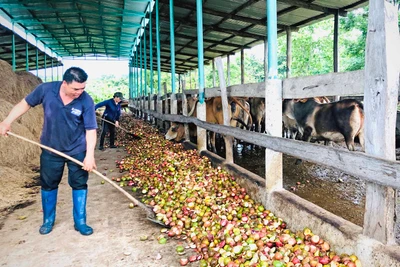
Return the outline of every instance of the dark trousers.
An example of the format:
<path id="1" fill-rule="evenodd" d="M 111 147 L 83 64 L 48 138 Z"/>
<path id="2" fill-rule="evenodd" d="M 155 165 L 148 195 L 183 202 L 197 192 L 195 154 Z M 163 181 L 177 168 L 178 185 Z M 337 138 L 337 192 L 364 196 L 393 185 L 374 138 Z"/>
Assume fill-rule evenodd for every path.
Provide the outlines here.
<path id="1" fill-rule="evenodd" d="M 68 183 L 74 190 L 87 189 L 88 173 L 87 171 L 83 170 L 81 166 L 73 162 L 55 154 L 42 149 L 42 152 L 40 158 L 40 175 L 42 190 L 48 191 L 56 189 L 61 181 L 64 169 L 65 163 L 67 164 L 68 170 Z M 70 157 L 73 157 L 82 163 L 86 155 L 86 151 Z"/>
<path id="2" fill-rule="evenodd" d="M 102 123 L 102 130 L 100 138 L 100 142 L 99 146 L 102 147 L 104 146 L 104 141 L 106 133 L 109 131 L 110 135 L 109 142 L 110 140 L 110 146 L 114 146 L 115 136 L 115 126 L 111 124 L 104 121 Z"/>

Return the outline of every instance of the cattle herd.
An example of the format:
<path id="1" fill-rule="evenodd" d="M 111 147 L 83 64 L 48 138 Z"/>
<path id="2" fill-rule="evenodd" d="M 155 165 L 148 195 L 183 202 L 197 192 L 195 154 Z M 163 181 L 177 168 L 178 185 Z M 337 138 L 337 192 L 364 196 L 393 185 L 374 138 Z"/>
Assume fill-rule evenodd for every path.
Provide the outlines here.
<path id="1" fill-rule="evenodd" d="M 326 97 L 313 97 L 315 98 L 293 99 L 284 99 L 282 103 L 282 137 L 311 142 L 323 142 L 327 144 L 334 142 L 345 142 L 349 151 L 355 151 L 355 141 L 361 145 L 360 149 L 364 152 L 364 116 L 363 105 L 360 101 L 353 99 L 348 99 L 332 102 Z M 229 97 L 228 101 L 231 120 L 231 126 L 260 132 L 264 132 L 265 104 L 265 98 L 255 98 Z M 206 99 L 206 121 L 210 123 L 223 124 L 223 117 L 221 97 Z M 165 136 L 166 139 L 179 142 L 184 140 L 184 126 L 180 123 L 172 122 Z M 196 116 L 196 106 L 198 101 L 196 97 L 188 97 L 188 116 Z M 215 143 L 215 133 L 210 133 L 208 143 L 213 152 L 216 152 Z M 191 140 L 195 142 L 196 132 L 196 126 L 193 124 L 189 124 L 189 129 Z M 178 113 L 181 114 L 182 106 L 180 99 L 178 102 Z M 397 142 L 397 126 L 396 128 L 396 140 Z M 399 145 L 396 141 L 396 147 Z"/>

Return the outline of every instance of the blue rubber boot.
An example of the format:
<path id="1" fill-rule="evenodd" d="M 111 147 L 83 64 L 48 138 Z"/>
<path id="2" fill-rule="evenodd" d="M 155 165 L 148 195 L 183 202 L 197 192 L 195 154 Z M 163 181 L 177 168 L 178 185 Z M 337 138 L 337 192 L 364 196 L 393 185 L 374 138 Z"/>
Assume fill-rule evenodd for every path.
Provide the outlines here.
<path id="1" fill-rule="evenodd" d="M 39 230 L 40 234 L 44 235 L 50 233 L 52 230 L 55 220 L 56 212 L 56 208 L 58 189 L 56 189 L 49 191 L 41 190 L 42 205 L 43 215 L 43 224 L 40 228 Z"/>
<path id="2" fill-rule="evenodd" d="M 87 191 L 88 190 L 85 189 L 81 190 L 73 190 L 73 208 L 74 226 L 75 230 L 80 232 L 83 235 L 90 235 L 93 233 L 93 229 L 89 226 L 86 223 L 86 207 L 87 195 Z"/>

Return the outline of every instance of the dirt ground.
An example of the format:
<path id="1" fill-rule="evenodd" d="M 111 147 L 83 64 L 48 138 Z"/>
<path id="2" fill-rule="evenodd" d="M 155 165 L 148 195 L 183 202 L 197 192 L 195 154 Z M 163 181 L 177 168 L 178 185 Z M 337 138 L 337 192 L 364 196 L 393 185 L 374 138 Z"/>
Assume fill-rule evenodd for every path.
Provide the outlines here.
<path id="1" fill-rule="evenodd" d="M 137 207 L 129 209 L 130 201 L 117 190 L 106 182 L 102 184 L 102 179 L 94 174 L 89 175 L 89 191 L 87 207 L 87 223 L 95 230 L 91 236 L 83 236 L 73 228 L 72 205 L 72 193 L 67 181 L 66 170 L 59 190 L 57 209 L 56 222 L 52 232 L 47 235 L 40 235 L 38 231 L 42 221 L 42 212 L 40 194 L 33 195 L 33 204 L 15 210 L 4 219 L 0 231 L 0 266 L 28 267 L 96 266 L 133 266 L 137 267 L 162 266 L 180 266 L 179 261 L 180 257 L 176 252 L 176 245 L 181 244 L 186 245 L 185 241 L 168 239 L 167 244 L 159 244 L 157 238 L 161 233 L 162 227 L 147 220 L 145 212 Z M 121 173 L 115 171 L 115 161 L 127 154 L 122 148 L 100 151 L 96 150 L 96 161 L 99 172 L 107 173 L 107 177 L 121 177 Z M 143 236 L 149 237 L 144 242 L 139 239 Z M 39 192 L 39 187 L 35 186 L 31 189 Z M 190 253 L 190 249 L 186 249 L 187 257 Z M 197 266 L 199 262 L 187 265 Z"/>

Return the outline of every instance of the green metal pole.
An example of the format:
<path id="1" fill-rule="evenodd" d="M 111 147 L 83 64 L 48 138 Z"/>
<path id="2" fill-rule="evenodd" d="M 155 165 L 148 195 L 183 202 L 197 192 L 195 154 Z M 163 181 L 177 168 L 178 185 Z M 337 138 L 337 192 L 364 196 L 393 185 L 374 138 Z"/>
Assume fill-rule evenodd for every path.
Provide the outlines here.
<path id="1" fill-rule="evenodd" d="M 36 76 L 38 76 L 38 52 L 37 43 L 37 39 L 36 41 Z"/>
<path id="2" fill-rule="evenodd" d="M 14 26 L 14 22 L 12 25 L 12 32 L 13 30 L 12 39 L 12 70 L 15 71 L 16 69 L 16 63 L 15 46 L 15 39 Z"/>
<path id="3" fill-rule="evenodd" d="M 137 51 L 135 51 L 133 62 L 134 66 L 134 70 L 133 68 L 134 74 L 133 79 L 134 79 L 133 83 L 134 85 L 133 89 L 134 99 L 137 95 L 137 91 L 136 93 L 137 85 L 137 77 L 136 79 L 137 73 L 137 60 L 136 62 L 137 55 Z"/>
<path id="4" fill-rule="evenodd" d="M 170 46 L 171 66 L 171 88 L 173 95 L 175 92 L 175 49 L 174 30 L 174 0 L 170 0 Z"/>
<path id="5" fill-rule="evenodd" d="M 146 25 L 144 28 L 144 96 L 147 96 L 147 50 L 146 33 Z"/>
<path id="6" fill-rule="evenodd" d="M 278 48 L 277 41 L 277 0 L 267 0 L 267 22 L 268 28 L 267 26 L 268 46 L 268 79 L 278 79 L 277 54 L 277 46 Z"/>
<path id="7" fill-rule="evenodd" d="M 150 56 L 150 76 L 151 74 L 150 81 L 150 91 L 151 95 L 153 95 L 154 81 L 153 64 L 153 53 L 152 30 L 152 10 L 150 10 L 149 27 L 150 30 L 149 35 L 149 46 L 150 52 L 149 50 Z"/>
<path id="8" fill-rule="evenodd" d="M 197 10 L 196 9 L 197 19 L 197 23 L 198 55 L 198 72 L 199 78 L 198 76 L 199 82 L 199 101 L 202 105 L 204 102 L 205 95 L 204 92 L 204 56 L 203 35 L 203 19 L 202 10 L 203 12 L 202 4 L 202 0 L 196 0 L 196 4 Z"/>
<path id="9" fill-rule="evenodd" d="M 142 44 L 141 40 L 139 44 L 140 46 L 140 96 L 144 95 L 143 94 L 143 86 L 142 71 L 142 57 L 143 59 L 142 50 Z"/>
<path id="10" fill-rule="evenodd" d="M 140 96 L 139 95 L 139 56 L 138 51 L 139 53 L 139 49 L 136 45 L 136 97 Z"/>
<path id="11" fill-rule="evenodd" d="M 136 80 L 135 80 L 136 78 L 135 67 L 136 69 L 135 60 L 136 53 L 135 53 L 132 58 L 131 61 L 132 59 L 132 98 L 136 97 L 135 96 L 135 91 L 136 83 L 135 85 Z"/>
<path id="12" fill-rule="evenodd" d="M 47 70 L 46 72 L 47 66 L 47 55 L 45 51 L 44 50 L 45 55 L 44 53 L 44 77 L 46 83 L 47 80 Z"/>
<path id="13" fill-rule="evenodd" d="M 51 80 L 54 81 L 54 77 L 53 66 L 53 58 L 51 58 L 51 77 L 52 75 Z"/>
<path id="14" fill-rule="evenodd" d="M 159 12 L 159 0 L 156 0 L 156 34 L 157 52 L 157 72 L 158 82 L 157 80 L 158 85 L 157 86 L 158 94 L 161 94 L 161 61 L 160 54 L 161 56 L 160 47 L 160 31 Z"/>
<path id="15" fill-rule="evenodd" d="M 26 43 L 26 71 L 29 71 L 29 48 L 27 40 Z M 28 39 L 28 35 L 26 32 L 26 40 Z"/>
<path id="16" fill-rule="evenodd" d="M 132 98 L 132 56 L 129 61 L 128 65 L 129 81 L 128 79 L 129 83 L 129 98 Z"/>

